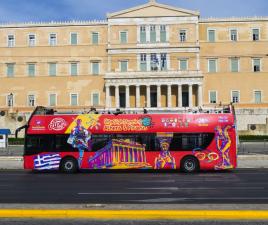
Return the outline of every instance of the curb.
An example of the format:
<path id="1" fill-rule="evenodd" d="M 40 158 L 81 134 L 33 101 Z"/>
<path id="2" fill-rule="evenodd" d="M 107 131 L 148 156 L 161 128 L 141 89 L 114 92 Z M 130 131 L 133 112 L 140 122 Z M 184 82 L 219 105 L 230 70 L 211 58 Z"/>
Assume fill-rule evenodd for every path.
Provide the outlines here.
<path id="1" fill-rule="evenodd" d="M 268 211 L 264 210 L 257 211 L 241 210 L 23 210 L 7 209 L 5 210 L 0 210 L 0 218 L 22 218 L 51 219 L 84 219 L 107 220 L 173 220 L 248 220 L 268 220 Z"/>
<path id="2" fill-rule="evenodd" d="M 23 157 L 17 156 L 0 156 L 0 161 L 6 161 L 10 160 L 13 161 L 23 161 Z"/>

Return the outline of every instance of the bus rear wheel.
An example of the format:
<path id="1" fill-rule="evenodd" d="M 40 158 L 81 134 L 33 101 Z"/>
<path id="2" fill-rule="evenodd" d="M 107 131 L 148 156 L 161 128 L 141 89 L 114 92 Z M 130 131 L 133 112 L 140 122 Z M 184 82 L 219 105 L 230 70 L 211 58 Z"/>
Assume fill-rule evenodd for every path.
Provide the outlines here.
<path id="1" fill-rule="evenodd" d="M 199 171 L 200 167 L 199 168 L 199 163 L 198 159 L 192 156 L 188 156 L 184 157 L 181 161 L 181 163 L 180 167 L 181 171 L 185 172 L 186 173 L 193 173 Z"/>
<path id="2" fill-rule="evenodd" d="M 72 157 L 69 157 L 62 159 L 60 166 L 60 170 L 61 172 L 70 174 L 71 173 L 76 173 L 78 170 L 78 164 L 76 159 Z"/>

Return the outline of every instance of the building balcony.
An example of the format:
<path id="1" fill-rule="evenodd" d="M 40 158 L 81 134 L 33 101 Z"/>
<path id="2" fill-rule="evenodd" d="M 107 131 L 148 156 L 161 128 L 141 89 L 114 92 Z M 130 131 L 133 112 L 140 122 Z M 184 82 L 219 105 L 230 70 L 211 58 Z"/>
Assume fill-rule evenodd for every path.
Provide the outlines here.
<path id="1" fill-rule="evenodd" d="M 118 72 L 110 72 L 106 73 L 104 78 L 107 79 L 119 79 L 132 78 L 136 79 L 145 78 L 202 78 L 203 76 L 202 72 L 198 70 L 183 71 L 173 70 L 168 70 L 166 71 L 138 71 Z"/>

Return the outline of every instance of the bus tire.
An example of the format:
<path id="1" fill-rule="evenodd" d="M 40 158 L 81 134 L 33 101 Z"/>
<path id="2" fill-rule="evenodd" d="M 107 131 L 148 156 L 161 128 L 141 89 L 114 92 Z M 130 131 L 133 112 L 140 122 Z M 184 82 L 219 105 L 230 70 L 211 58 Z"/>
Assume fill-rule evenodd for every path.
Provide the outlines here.
<path id="1" fill-rule="evenodd" d="M 78 172 L 78 163 L 76 159 L 72 157 L 66 157 L 62 159 L 60 165 L 60 171 L 64 173 L 68 173 L 69 174 Z"/>
<path id="2" fill-rule="evenodd" d="M 192 173 L 196 172 L 200 170 L 200 167 L 199 162 L 197 158 L 193 156 L 188 156 L 184 157 L 181 161 L 180 166 L 181 171 L 187 173 Z"/>

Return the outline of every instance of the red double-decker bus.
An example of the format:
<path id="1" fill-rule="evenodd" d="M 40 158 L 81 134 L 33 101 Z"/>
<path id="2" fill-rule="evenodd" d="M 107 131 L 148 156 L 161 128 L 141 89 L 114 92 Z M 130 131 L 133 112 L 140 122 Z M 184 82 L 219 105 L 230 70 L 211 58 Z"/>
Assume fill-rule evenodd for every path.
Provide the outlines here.
<path id="1" fill-rule="evenodd" d="M 59 170 L 68 173 L 73 173 L 83 169 L 179 169 L 185 172 L 194 172 L 200 170 L 220 170 L 237 168 L 237 160 L 236 131 L 234 110 L 231 105 L 227 108 L 177 113 L 156 113 L 126 114 L 121 112 L 109 113 L 102 113 L 95 111 L 84 114 L 63 114 L 44 107 L 37 107 L 24 127 L 19 128 L 17 132 L 25 127 L 24 168 L 32 170 Z"/>

